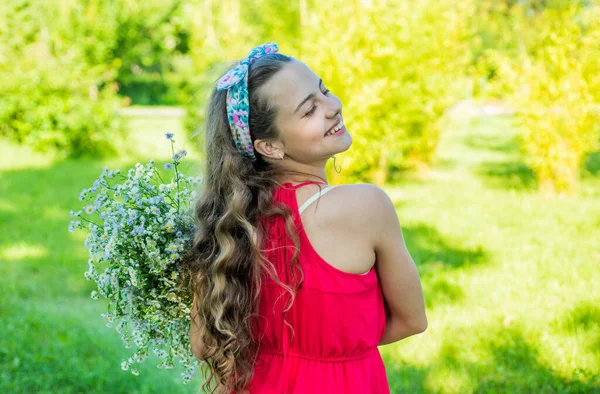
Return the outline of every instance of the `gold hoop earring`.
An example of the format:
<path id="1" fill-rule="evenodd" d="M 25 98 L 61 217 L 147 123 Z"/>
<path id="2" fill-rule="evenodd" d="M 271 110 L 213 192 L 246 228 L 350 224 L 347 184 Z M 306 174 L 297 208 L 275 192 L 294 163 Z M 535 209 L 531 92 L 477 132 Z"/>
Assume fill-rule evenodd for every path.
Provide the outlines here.
<path id="1" fill-rule="evenodd" d="M 342 172 L 341 171 L 341 167 L 339 167 L 339 170 L 337 166 L 336 168 L 336 156 L 332 156 L 334 160 L 333 167 L 334 165 L 334 170 L 338 173 Z"/>

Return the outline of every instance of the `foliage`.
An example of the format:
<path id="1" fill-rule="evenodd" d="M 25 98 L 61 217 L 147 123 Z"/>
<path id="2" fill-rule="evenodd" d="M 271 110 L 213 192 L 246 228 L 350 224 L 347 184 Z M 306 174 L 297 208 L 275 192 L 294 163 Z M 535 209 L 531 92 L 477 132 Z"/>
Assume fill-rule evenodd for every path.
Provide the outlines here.
<path id="1" fill-rule="evenodd" d="M 216 79 L 234 60 L 246 55 L 251 47 L 271 40 L 278 43 L 282 52 L 306 62 L 343 101 L 346 124 L 355 141 L 352 148 L 335 160 L 344 169 L 340 175 L 328 168 L 328 174 L 335 183 L 365 181 L 381 184 L 402 177 L 405 169 L 426 167 L 432 162 L 440 136 L 440 119 L 445 110 L 465 96 L 505 99 L 520 110 L 527 150 L 544 186 L 558 190 L 573 188 L 582 156 L 596 148 L 593 104 L 600 101 L 600 85 L 597 75 L 597 38 L 598 0 L 409 1 L 362 0 L 351 2 L 302 0 L 284 3 L 276 0 L 241 1 L 191 0 L 66 0 L 59 3 L 17 0 L 0 4 L 0 83 L 4 87 L 0 102 L 0 134 L 45 149 L 59 150 L 75 154 L 110 151 L 122 128 L 119 106 L 130 104 L 178 104 L 187 108 L 186 127 L 190 135 L 200 134 L 209 93 Z M 576 117 L 580 121 L 570 131 L 531 133 L 538 123 L 545 131 Z M 558 92 L 573 92 L 573 96 L 542 93 L 552 84 L 559 85 Z M 529 96 L 520 93 L 523 86 L 529 86 Z M 542 155 L 561 159 L 539 161 Z M 576 95 L 582 96 L 582 108 L 577 103 Z M 195 138 L 195 143 L 202 146 L 203 138 Z M 563 181 L 545 181 L 560 176 Z"/>
<path id="2" fill-rule="evenodd" d="M 508 58 L 497 52 L 489 54 L 499 66 L 499 72 L 503 81 L 512 88 L 512 99 L 523 128 L 522 140 L 532 168 L 536 173 L 540 184 L 543 189 L 555 192 L 575 191 L 579 179 L 580 169 L 587 154 L 597 149 L 600 138 L 600 110 L 598 106 L 600 78 L 597 72 L 600 67 L 600 28 L 597 23 L 600 12 L 600 8 L 587 9 L 584 14 L 581 7 L 570 5 L 561 8 L 549 9 L 530 17 L 524 17 L 520 26 L 523 38 L 521 54 L 513 59 Z"/>
<path id="3" fill-rule="evenodd" d="M 190 75 L 185 90 L 186 99 L 183 103 L 186 109 L 185 126 L 189 136 L 194 136 L 194 141 L 201 146 L 204 138 L 199 138 L 204 120 L 204 112 L 211 90 L 214 86 L 217 78 L 231 66 L 233 61 L 246 56 L 252 47 L 266 42 L 275 41 L 279 46 L 280 52 L 289 55 L 294 53 L 301 33 L 300 14 L 295 2 L 282 2 L 274 0 L 260 0 L 252 2 L 244 2 L 237 0 L 231 0 L 225 8 L 221 3 L 213 0 L 201 0 L 193 3 L 190 9 L 191 23 L 189 41 L 191 62 L 194 73 Z"/>
<path id="4" fill-rule="evenodd" d="M 0 135 L 29 144 L 41 150 L 57 150 L 72 154 L 101 153 L 111 150 L 111 141 L 121 129 L 120 119 L 115 116 L 119 106 L 116 90 L 116 86 L 113 82 L 116 63 L 103 63 L 110 49 L 111 41 L 106 24 L 112 19 L 111 7 L 98 7 L 96 1 L 72 10 L 66 2 L 57 8 L 47 3 L 37 5 L 21 0 L 13 2 L 3 2 L 0 6 L 0 84 L 3 88 L 0 98 Z M 23 34 L 10 34 L 11 31 L 23 31 Z"/>
<path id="5" fill-rule="evenodd" d="M 128 349 L 133 341 L 137 347 L 136 352 L 121 364 L 123 370 L 130 370 L 136 376 L 141 372 L 135 366 L 148 358 L 150 349 L 161 361 L 158 368 L 173 368 L 173 358 L 178 358 L 186 370 L 182 375 L 185 383 L 190 381 L 198 365 L 197 361 L 190 348 L 189 329 L 190 313 L 192 302 L 191 294 L 179 286 L 181 274 L 178 262 L 187 251 L 193 228 L 193 220 L 190 214 L 190 203 L 201 179 L 194 177 L 186 177 L 178 169 L 181 160 L 186 154 L 185 150 L 173 152 L 173 162 L 165 164 L 165 168 L 175 172 L 175 177 L 168 183 L 164 182 L 152 160 L 146 167 L 139 163 L 124 176 L 117 170 L 104 170 L 91 188 L 83 189 L 79 199 L 91 202 L 81 211 L 71 212 L 71 216 L 78 218 L 70 223 L 69 229 L 72 233 L 76 228 L 88 229 L 85 245 L 90 256 L 85 277 L 97 283 L 97 290 L 92 291 L 91 298 L 96 299 L 101 296 L 109 300 L 108 309 L 102 316 L 108 320 L 107 327 L 116 324 L 116 329 Z M 170 132 L 167 136 L 173 149 L 173 136 Z M 114 183 L 113 178 L 120 179 L 123 183 Z"/>
<path id="6" fill-rule="evenodd" d="M 446 108 L 456 101 L 456 83 L 468 59 L 465 38 L 468 26 L 463 15 L 470 13 L 468 1 L 458 6 L 452 1 L 401 2 L 393 7 L 379 2 L 373 4 L 332 1 L 317 4 L 304 1 L 283 6 L 265 1 L 250 6 L 236 1 L 234 10 L 214 9 L 207 0 L 208 8 L 199 8 L 192 32 L 192 53 L 201 72 L 206 78 L 198 86 L 200 100 L 190 106 L 192 114 L 188 121 L 189 128 L 196 129 L 202 120 L 202 108 L 212 81 L 223 68 L 222 60 L 244 57 L 252 45 L 268 40 L 278 42 L 281 52 L 306 62 L 342 100 L 345 106 L 346 123 L 354 139 L 354 146 L 341 163 L 345 174 L 351 173 L 355 178 L 383 183 L 388 179 L 388 172 L 430 163 L 439 135 L 438 121 Z M 259 29 L 248 22 L 248 15 L 262 15 Z M 280 15 L 289 19 L 294 28 L 282 26 Z"/>
<path id="7" fill-rule="evenodd" d="M 473 34 L 469 41 L 469 47 L 472 59 L 472 68 L 468 72 L 471 77 L 477 78 L 484 83 L 475 86 L 474 96 L 484 98 L 491 97 L 503 99 L 510 95 L 511 87 L 507 82 L 497 77 L 498 68 L 499 66 L 496 62 L 497 57 L 492 52 L 514 59 L 519 58 L 524 42 L 534 31 L 530 32 L 529 20 L 548 10 L 559 10 L 567 6 L 580 6 L 592 10 L 598 0 L 499 0 L 495 1 L 475 1 L 475 9 L 469 19 Z"/>
<path id="8" fill-rule="evenodd" d="M 345 172 L 351 172 L 354 178 L 383 184 L 394 171 L 418 167 L 429 164 L 436 149 L 440 131 L 438 121 L 449 106 L 458 100 L 457 84 L 469 59 L 466 38 L 468 31 L 465 17 L 471 13 L 471 2 L 437 1 L 401 1 L 392 6 L 384 2 L 364 2 L 351 4 L 341 1 L 330 1 L 317 12 L 310 13 L 302 41 L 301 56 L 324 80 L 327 86 L 340 97 L 345 105 L 345 117 L 349 132 L 353 135 L 354 145 L 340 163 Z"/>
<path id="9" fill-rule="evenodd" d="M 157 0 L 147 3 L 130 0 L 94 0 L 90 1 L 68 0 L 59 3 L 45 2 L 40 4 L 25 0 L 0 3 L 0 85 L 4 86 L 0 100 L 0 134 L 43 150 L 54 150 L 73 155 L 88 153 L 101 154 L 114 151 L 112 140 L 122 137 L 123 125 L 118 113 L 121 103 L 117 95 L 119 88 L 121 95 L 129 94 L 142 103 L 155 103 L 161 101 L 172 103 L 184 101 L 179 90 L 186 84 L 184 79 L 189 73 L 189 63 L 177 55 L 187 50 L 186 21 L 180 0 Z M 177 67 L 188 72 L 176 73 Z"/>
<path id="10" fill-rule="evenodd" d="M 120 61 L 117 77 L 120 95 L 129 97 L 132 103 L 144 105 L 157 104 L 178 104 L 186 101 L 182 95 L 188 83 L 186 79 L 190 74 L 188 57 L 189 45 L 189 32 L 190 18 L 186 14 L 190 8 L 190 1 L 174 0 L 154 0 L 150 1 L 126 0 L 113 1 L 119 11 L 116 17 L 115 45 L 111 57 Z"/>

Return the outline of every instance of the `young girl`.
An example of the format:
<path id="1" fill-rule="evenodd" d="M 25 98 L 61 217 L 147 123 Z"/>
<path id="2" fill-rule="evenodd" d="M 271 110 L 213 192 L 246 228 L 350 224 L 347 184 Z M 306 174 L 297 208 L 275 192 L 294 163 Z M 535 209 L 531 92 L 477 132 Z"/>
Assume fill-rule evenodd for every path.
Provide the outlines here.
<path id="1" fill-rule="evenodd" d="M 206 170 L 201 197 L 196 206 L 197 228 L 191 257 L 186 264 L 194 294 L 190 334 L 193 352 L 204 363 L 205 387 L 219 393 L 314 393 L 375 394 L 390 393 L 385 369 L 377 346 L 392 343 L 424 331 L 427 326 L 422 290 L 415 264 L 406 248 L 393 204 L 382 189 L 368 184 L 328 186 L 324 167 L 331 157 L 350 148 L 352 139 L 344 123 L 341 102 L 309 67 L 297 60 L 277 53 L 277 45 L 270 43 L 252 49 L 249 55 L 220 79 L 208 105 L 206 139 Z"/>

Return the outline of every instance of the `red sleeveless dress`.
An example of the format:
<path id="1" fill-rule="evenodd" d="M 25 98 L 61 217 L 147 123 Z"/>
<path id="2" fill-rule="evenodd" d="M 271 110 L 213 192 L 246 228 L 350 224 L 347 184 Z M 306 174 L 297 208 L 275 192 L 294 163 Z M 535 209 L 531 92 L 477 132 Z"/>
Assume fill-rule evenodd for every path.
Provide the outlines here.
<path id="1" fill-rule="evenodd" d="M 308 394 L 313 393 L 342 394 L 386 394 L 390 392 L 385 369 L 377 344 L 384 332 L 386 323 L 382 292 L 376 272 L 373 268 L 366 274 L 347 273 L 334 267 L 321 258 L 310 243 L 302 225 L 296 197 L 296 189 L 311 183 L 322 183 L 310 181 L 294 185 L 288 182 L 277 187 L 273 194 L 274 199 L 291 207 L 300 239 L 299 262 L 304 272 L 304 280 L 297 292 L 293 305 L 285 314 L 285 319 L 294 329 L 284 323 L 284 309 L 289 305 L 290 295 L 268 276 L 263 281 L 259 318 L 254 321 L 254 331 L 260 342 L 253 378 L 248 389 L 250 394 Z M 283 218 L 278 216 L 267 222 L 268 234 L 264 247 L 267 258 L 275 265 L 280 279 L 285 283 L 292 284 L 291 274 L 287 268 L 293 254 L 293 243 L 286 233 Z"/>

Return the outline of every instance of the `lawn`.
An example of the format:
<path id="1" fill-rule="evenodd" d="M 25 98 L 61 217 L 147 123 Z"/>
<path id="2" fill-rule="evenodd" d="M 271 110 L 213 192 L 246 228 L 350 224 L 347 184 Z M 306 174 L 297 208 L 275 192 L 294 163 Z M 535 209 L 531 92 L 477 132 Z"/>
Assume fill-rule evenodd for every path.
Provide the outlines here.
<path id="1" fill-rule="evenodd" d="M 523 161 L 510 116 L 447 120 L 435 164 L 431 170 L 407 175 L 400 183 L 385 187 L 395 203 L 409 250 L 419 267 L 428 308 L 429 328 L 424 334 L 381 348 L 393 393 L 600 393 L 600 187 L 598 154 L 589 156 L 579 196 L 554 197 L 537 193 L 535 178 Z M 101 315 L 107 304 L 89 299 L 92 283 L 83 279 L 87 259 L 82 233 L 68 233 L 69 211 L 81 205 L 77 198 L 81 189 L 90 185 L 106 165 L 123 169 L 151 158 L 167 158 L 170 150 L 162 133 L 175 131 L 179 146 L 191 150 L 188 173 L 202 164 L 192 143 L 183 141 L 179 117 L 143 118 L 130 117 L 133 133 L 121 144 L 122 157 L 109 160 L 87 158 L 61 161 L 3 141 L 0 147 L 0 357 L 0 393 L 194 393 L 200 382 L 199 376 L 188 387 L 180 384 L 179 370 L 158 370 L 150 358 L 137 377 L 120 370 L 120 361 L 129 354 L 114 331 L 105 327 Z"/>

